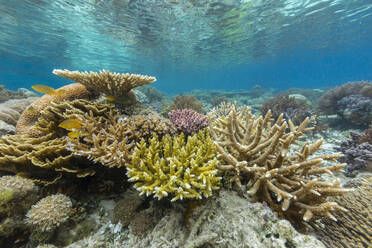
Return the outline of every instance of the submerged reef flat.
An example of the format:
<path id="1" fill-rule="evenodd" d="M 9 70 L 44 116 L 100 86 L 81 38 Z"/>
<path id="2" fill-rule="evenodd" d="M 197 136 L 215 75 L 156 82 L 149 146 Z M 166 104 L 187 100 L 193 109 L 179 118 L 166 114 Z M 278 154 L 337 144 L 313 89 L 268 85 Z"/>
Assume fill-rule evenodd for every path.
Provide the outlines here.
<path id="1" fill-rule="evenodd" d="M 328 125 L 330 119 L 317 113 L 315 100 L 321 91 L 293 89 L 280 93 L 257 86 L 247 91 L 195 91 L 190 94 L 181 94 L 172 98 L 147 85 L 156 81 L 154 77 L 125 73 L 54 70 L 55 74 L 76 81 L 57 90 L 40 85 L 36 89 L 50 89 L 42 97 L 7 101 L 3 105 L 3 122 L 14 128 L 0 138 L 0 247 L 157 247 L 181 248 L 214 247 L 274 247 L 291 248 L 332 247 L 348 228 L 360 227 L 361 233 L 354 232 L 342 241 L 345 247 L 362 247 L 371 238 L 366 226 L 370 226 L 370 178 L 370 171 L 357 167 L 350 176 L 349 172 L 362 158 L 366 169 L 370 162 L 369 149 L 364 144 L 369 143 L 372 132 L 369 128 L 351 142 L 347 142 L 349 131 Z M 362 147 L 365 152 L 359 156 L 349 157 Z M 336 152 L 340 146 L 342 154 Z"/>

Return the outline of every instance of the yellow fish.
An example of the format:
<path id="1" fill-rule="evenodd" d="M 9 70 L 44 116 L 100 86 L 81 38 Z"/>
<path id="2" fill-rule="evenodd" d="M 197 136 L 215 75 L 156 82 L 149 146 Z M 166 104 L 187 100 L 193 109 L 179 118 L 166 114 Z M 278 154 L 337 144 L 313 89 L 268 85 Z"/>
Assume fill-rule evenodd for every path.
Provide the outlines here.
<path id="1" fill-rule="evenodd" d="M 82 122 L 80 120 L 76 119 L 67 119 L 65 120 L 58 125 L 58 127 L 65 128 L 63 129 L 71 130 L 77 128 L 81 128 L 82 126 Z"/>
<path id="2" fill-rule="evenodd" d="M 115 100 L 115 97 L 110 95 L 106 95 L 106 100 L 112 102 L 116 101 Z"/>
<path id="3" fill-rule="evenodd" d="M 80 136 L 80 132 L 78 131 L 72 131 L 67 134 L 67 135 L 70 139 L 74 139 Z"/>
<path id="4" fill-rule="evenodd" d="M 63 89 L 59 89 L 54 91 L 49 95 L 62 95 L 67 91 Z"/>
<path id="5" fill-rule="evenodd" d="M 50 95 L 55 93 L 55 90 L 51 87 L 44 85 L 33 85 L 32 88 L 33 89 L 38 92 L 41 93 Z"/>

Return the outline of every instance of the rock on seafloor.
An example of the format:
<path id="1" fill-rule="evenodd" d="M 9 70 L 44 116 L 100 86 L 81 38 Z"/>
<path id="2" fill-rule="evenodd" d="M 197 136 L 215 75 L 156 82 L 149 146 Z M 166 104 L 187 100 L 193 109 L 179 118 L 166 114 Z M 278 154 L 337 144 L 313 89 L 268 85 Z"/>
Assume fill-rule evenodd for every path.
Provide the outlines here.
<path id="1" fill-rule="evenodd" d="M 71 248 L 115 247 L 130 248 L 195 248 L 199 247 L 212 248 L 232 247 L 241 248 L 266 248 L 270 247 L 287 248 L 321 248 L 325 247 L 322 242 L 310 235 L 304 235 L 297 232 L 288 221 L 279 219 L 270 208 L 263 204 L 259 203 L 252 203 L 248 200 L 239 196 L 236 192 L 223 190 L 218 196 L 209 199 L 199 207 L 195 209 L 190 218 L 188 228 L 186 227 L 184 214 L 178 209 L 171 209 L 166 215 L 161 218 L 153 229 L 142 236 L 136 236 L 131 233 L 131 226 L 128 228 L 122 228 L 120 222 L 116 225 L 109 222 L 105 223 L 96 233 L 67 247 Z"/>

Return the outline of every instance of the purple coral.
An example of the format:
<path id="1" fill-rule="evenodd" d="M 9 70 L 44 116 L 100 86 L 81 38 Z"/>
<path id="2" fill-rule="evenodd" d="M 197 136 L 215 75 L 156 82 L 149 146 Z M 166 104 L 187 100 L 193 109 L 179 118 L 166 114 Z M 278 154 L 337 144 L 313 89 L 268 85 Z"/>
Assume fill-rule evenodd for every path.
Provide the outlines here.
<path id="1" fill-rule="evenodd" d="M 171 122 L 176 126 L 177 130 L 178 130 L 187 134 L 190 134 L 194 132 L 198 132 L 200 130 L 204 128 L 208 125 L 208 118 L 205 116 L 191 109 L 180 109 L 176 110 L 172 110 L 168 112 L 168 115 Z"/>
<path id="2" fill-rule="evenodd" d="M 347 163 L 347 165 L 345 168 L 345 172 L 347 176 L 352 176 L 357 170 L 370 169 L 367 167 L 371 166 L 372 160 L 372 144 L 367 142 L 359 143 L 359 141 L 363 135 L 356 132 L 350 132 L 351 139 L 344 142 L 336 150 L 342 152 L 344 156 L 340 158 L 340 162 Z"/>

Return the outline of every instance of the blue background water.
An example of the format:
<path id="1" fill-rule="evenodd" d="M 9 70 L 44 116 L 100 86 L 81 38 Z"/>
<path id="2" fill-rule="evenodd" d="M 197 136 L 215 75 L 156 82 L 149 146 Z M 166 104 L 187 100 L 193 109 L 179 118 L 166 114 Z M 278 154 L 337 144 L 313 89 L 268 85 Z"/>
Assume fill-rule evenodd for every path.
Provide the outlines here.
<path id="1" fill-rule="evenodd" d="M 231 90 L 248 89 L 257 84 L 269 88 L 284 89 L 292 87 L 307 88 L 323 88 L 342 84 L 349 81 L 372 80 L 372 2 L 365 0 L 325 0 L 313 1 L 309 0 L 245 1 L 232 0 L 220 1 L 151 1 L 128 1 L 124 0 L 110 1 L 55 1 L 27 0 L 25 1 L 3 1 L 0 6 L 0 83 L 11 89 L 22 87 L 28 88 L 34 84 L 45 84 L 57 87 L 69 82 L 52 74 L 53 69 L 63 69 L 97 71 L 101 69 L 108 69 L 112 71 L 138 73 L 156 76 L 158 80 L 154 85 L 160 90 L 170 93 L 177 93 L 198 89 L 224 89 Z"/>

